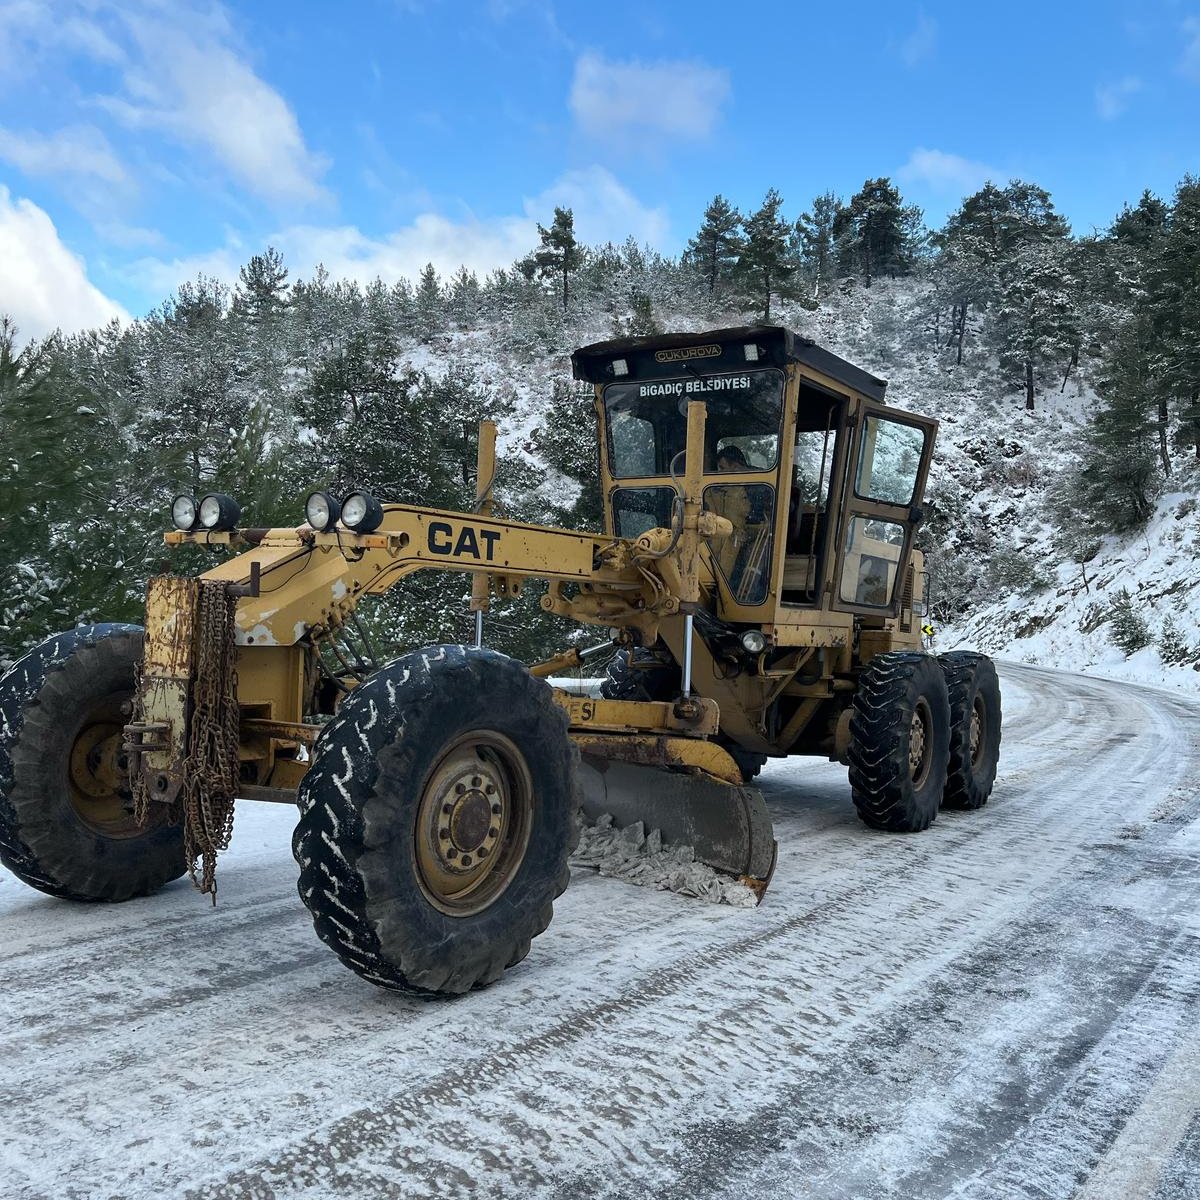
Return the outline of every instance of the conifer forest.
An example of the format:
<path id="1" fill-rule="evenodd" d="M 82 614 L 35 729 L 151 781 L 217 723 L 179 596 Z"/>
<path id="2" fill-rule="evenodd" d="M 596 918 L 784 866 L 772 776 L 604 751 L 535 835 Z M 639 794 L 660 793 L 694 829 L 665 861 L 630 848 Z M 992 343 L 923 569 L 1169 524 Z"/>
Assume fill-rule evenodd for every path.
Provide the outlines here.
<path id="1" fill-rule="evenodd" d="M 772 189 L 751 213 L 715 196 L 678 259 L 641 244 L 580 245 L 569 209 L 559 208 L 526 257 L 481 279 L 466 270 L 391 283 L 297 276 L 271 246 L 249 258 L 235 282 L 197 277 L 134 323 L 27 341 L 9 319 L 0 317 L 0 573 L 14 584 L 0 594 L 0 666 L 48 633 L 94 619 L 137 619 L 146 578 L 168 564 L 161 537 L 175 493 L 230 492 L 252 526 L 300 524 L 308 492 L 362 487 L 390 500 L 459 508 L 473 500 L 477 425 L 485 416 L 500 423 L 502 462 L 496 509 L 518 519 L 593 528 L 600 523 L 592 398 L 569 378 L 572 348 L 608 336 L 763 322 L 785 324 L 890 381 L 889 400 L 944 420 L 923 538 L 939 621 L 961 623 L 1009 597 L 1074 589 L 1093 596 L 1089 572 L 1103 545 L 1134 537 L 1156 518 L 1162 497 L 1195 492 L 1200 471 L 1200 180 L 1185 177 L 1170 197 L 1143 193 L 1100 230 L 1074 230 L 1046 191 L 1032 182 L 990 183 L 965 199 L 940 228 L 930 228 L 888 178 L 869 179 L 854 196 L 816 195 L 804 210 Z M 405 583 L 366 615 L 388 649 L 468 637 L 467 579 L 427 573 Z M 1128 588 L 1096 607 L 1093 619 L 1122 650 L 1157 643 L 1162 660 L 1189 664 L 1200 655 L 1190 628 L 1131 599 Z M 556 650 L 577 635 L 541 613 L 531 593 L 489 617 L 489 643 L 524 658 Z"/>

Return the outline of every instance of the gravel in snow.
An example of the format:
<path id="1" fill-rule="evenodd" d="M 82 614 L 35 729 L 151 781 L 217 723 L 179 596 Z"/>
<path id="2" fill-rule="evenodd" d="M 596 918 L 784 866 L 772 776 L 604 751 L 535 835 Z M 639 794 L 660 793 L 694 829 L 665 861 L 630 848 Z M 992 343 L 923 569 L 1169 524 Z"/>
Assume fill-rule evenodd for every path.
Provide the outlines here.
<path id="1" fill-rule="evenodd" d="M 572 866 L 595 869 L 600 875 L 647 887 L 671 891 L 683 896 L 741 907 L 756 907 L 759 898 L 751 888 L 696 861 L 693 848 L 686 845 L 663 846 L 661 831 L 654 829 L 648 832 L 641 821 L 618 829 L 611 814 L 602 814 L 595 824 L 583 826 L 579 845 L 571 860 Z"/>

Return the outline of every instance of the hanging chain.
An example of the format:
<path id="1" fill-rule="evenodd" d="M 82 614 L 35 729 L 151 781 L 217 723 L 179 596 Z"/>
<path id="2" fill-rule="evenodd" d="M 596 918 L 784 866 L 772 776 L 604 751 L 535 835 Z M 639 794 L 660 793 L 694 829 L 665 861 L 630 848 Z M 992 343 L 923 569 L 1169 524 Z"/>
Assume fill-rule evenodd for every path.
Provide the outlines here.
<path id="1" fill-rule="evenodd" d="M 185 852 L 190 878 L 203 894 L 210 894 L 216 903 L 215 867 L 217 854 L 228 847 L 232 833 L 239 768 L 238 751 L 240 738 L 235 661 L 235 616 L 238 601 L 219 580 L 200 580 L 197 601 L 196 673 L 188 741 L 188 756 L 183 765 L 183 785 L 179 800 L 184 818 Z"/>

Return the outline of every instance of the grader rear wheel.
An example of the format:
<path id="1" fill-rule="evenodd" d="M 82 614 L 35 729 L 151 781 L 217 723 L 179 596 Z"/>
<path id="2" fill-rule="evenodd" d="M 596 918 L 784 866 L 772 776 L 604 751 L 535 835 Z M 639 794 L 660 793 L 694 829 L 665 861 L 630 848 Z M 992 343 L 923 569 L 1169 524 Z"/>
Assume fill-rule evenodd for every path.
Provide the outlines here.
<path id="1" fill-rule="evenodd" d="M 850 727 L 850 781 L 855 805 L 862 820 L 873 828 L 898 832 L 915 832 L 925 829 L 936 819 L 947 777 L 950 715 L 946 684 L 936 659 L 916 652 L 895 652 L 872 658 L 859 680 Z"/>
<path id="2" fill-rule="evenodd" d="M 317 743 L 314 760 L 297 793 L 301 814 L 292 845 L 300 870 L 299 890 L 319 935 L 347 966 L 374 984 L 419 995 L 460 993 L 492 982 L 529 952 L 530 943 L 551 921 L 553 901 L 569 880 L 568 856 L 578 839 L 575 747 L 568 737 L 566 714 L 555 704 L 550 688 L 515 661 L 486 650 L 441 645 L 405 656 L 385 667 L 349 695 Z"/>
<path id="3" fill-rule="evenodd" d="M 82 628 L 47 639 L 17 663 L 0 681 L 0 860 L 28 885 L 54 896 L 80 900 L 120 901 L 152 892 L 185 872 L 182 828 L 163 811 L 153 812 L 144 826 L 135 819 L 123 744 L 125 706 L 133 694 L 135 666 L 141 660 L 142 634 L 136 626 L 102 625 Z"/>
<path id="4" fill-rule="evenodd" d="M 990 657 L 970 652 L 950 652 L 939 657 L 947 685 L 950 705 L 950 746 L 948 771 L 943 803 L 945 808 L 971 810 L 977 809 L 986 804 L 994 784 L 999 758 L 1001 734 L 1001 698 L 997 675 Z"/>

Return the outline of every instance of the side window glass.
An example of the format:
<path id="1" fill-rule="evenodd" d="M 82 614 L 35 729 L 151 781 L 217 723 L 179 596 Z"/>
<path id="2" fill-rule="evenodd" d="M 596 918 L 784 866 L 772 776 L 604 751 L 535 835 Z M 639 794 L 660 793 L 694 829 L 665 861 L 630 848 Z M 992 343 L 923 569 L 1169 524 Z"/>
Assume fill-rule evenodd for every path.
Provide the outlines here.
<path id="1" fill-rule="evenodd" d="M 914 498 L 925 440 L 925 432 L 917 427 L 870 415 L 866 417 L 855 477 L 855 492 L 860 498 L 888 504 L 909 505 Z"/>
<path id="2" fill-rule="evenodd" d="M 632 477 L 652 475 L 656 473 L 655 453 L 655 429 L 651 422 L 626 408 L 614 408 L 609 410 L 609 423 L 611 442 L 612 471 L 616 477 Z"/>
<path id="3" fill-rule="evenodd" d="M 858 516 L 849 521 L 839 596 L 843 602 L 886 608 L 891 606 L 896 582 L 897 568 L 904 544 L 905 526 L 899 523 Z"/>
<path id="4" fill-rule="evenodd" d="M 613 494 L 613 511 L 615 531 L 618 537 L 634 539 L 654 528 L 670 528 L 673 506 L 676 494 L 673 488 L 666 487 L 650 488 L 630 488 L 620 489 Z"/>
<path id="5" fill-rule="evenodd" d="M 724 576 L 736 601 L 744 605 L 757 605 L 765 602 L 769 585 L 774 521 L 774 488 L 761 484 L 732 484 L 708 486 L 704 492 L 704 508 L 729 520 L 734 527 L 730 535 L 709 539 L 708 544 L 718 568 Z"/>

